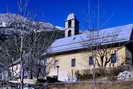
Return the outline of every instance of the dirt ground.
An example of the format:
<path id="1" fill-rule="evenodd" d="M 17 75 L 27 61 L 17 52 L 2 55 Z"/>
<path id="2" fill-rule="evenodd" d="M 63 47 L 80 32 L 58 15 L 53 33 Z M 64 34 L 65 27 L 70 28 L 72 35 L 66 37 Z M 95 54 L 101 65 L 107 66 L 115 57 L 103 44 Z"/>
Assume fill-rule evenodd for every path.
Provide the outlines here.
<path id="1" fill-rule="evenodd" d="M 63 83 L 49 84 L 49 89 L 129 89 L 133 89 L 133 81 L 119 81 L 115 82 L 117 81 L 113 82 L 109 82 L 103 81 L 105 82 L 97 82 L 96 84 L 96 88 L 95 87 L 95 83 L 91 82 L 84 82 L 70 83 Z"/>

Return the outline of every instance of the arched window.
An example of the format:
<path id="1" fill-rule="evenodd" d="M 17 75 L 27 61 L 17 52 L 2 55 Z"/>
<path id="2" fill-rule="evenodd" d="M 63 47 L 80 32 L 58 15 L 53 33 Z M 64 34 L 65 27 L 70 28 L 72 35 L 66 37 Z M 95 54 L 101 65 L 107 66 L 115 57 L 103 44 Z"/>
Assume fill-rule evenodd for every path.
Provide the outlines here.
<path id="1" fill-rule="evenodd" d="M 68 30 L 68 37 L 71 36 L 71 30 Z"/>
<path id="2" fill-rule="evenodd" d="M 111 63 L 114 64 L 116 63 L 117 59 L 117 57 L 116 52 L 112 54 L 111 55 Z"/>
<path id="3" fill-rule="evenodd" d="M 72 27 L 72 23 L 71 20 L 68 20 L 68 28 Z"/>
<path id="4" fill-rule="evenodd" d="M 71 60 L 71 67 L 75 67 L 76 65 L 76 59 L 74 58 L 72 59 Z"/>
<path id="5" fill-rule="evenodd" d="M 89 56 L 89 65 L 94 65 L 94 57 L 93 56 Z"/>
<path id="6" fill-rule="evenodd" d="M 54 62 L 54 67 L 56 70 L 57 66 L 59 66 L 59 62 L 60 61 L 56 60 Z"/>

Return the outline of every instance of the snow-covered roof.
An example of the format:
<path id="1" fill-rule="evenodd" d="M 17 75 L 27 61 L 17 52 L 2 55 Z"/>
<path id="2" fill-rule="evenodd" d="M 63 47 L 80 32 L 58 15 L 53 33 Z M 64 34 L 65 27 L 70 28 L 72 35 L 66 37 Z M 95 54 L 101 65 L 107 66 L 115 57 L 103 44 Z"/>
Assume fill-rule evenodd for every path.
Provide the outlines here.
<path id="1" fill-rule="evenodd" d="M 80 49 L 90 46 L 94 46 L 98 44 L 105 45 L 103 44 L 108 44 L 121 42 L 125 42 L 130 40 L 131 35 L 133 27 L 133 24 L 129 24 L 129 25 L 120 26 L 112 28 L 104 29 L 100 30 L 90 31 L 87 32 L 82 34 L 69 37 L 58 39 L 52 43 L 52 44 L 48 50 L 48 53 L 55 54 L 53 53 L 67 52 Z"/>
<path id="2" fill-rule="evenodd" d="M 67 20 L 76 19 L 76 17 L 74 13 L 70 13 L 67 18 Z"/>

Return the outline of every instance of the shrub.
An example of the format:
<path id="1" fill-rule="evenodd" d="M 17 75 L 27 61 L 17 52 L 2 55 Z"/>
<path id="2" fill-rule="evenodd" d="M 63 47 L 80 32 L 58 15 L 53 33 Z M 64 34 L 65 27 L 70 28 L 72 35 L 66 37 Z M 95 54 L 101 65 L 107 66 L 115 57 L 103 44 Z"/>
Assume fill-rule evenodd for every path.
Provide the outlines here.
<path id="1" fill-rule="evenodd" d="M 93 79 L 94 74 L 95 74 L 95 78 L 106 77 L 108 78 L 106 79 L 113 81 L 111 80 L 116 80 L 116 76 L 121 72 L 125 71 L 126 70 L 125 66 L 118 66 L 120 67 L 110 68 L 98 68 L 90 70 L 89 69 L 87 70 L 77 71 L 75 74 L 77 79 L 82 81 L 83 80 L 89 80 Z"/>
<path id="2" fill-rule="evenodd" d="M 85 71 L 80 72 L 82 71 L 77 71 L 75 74 L 77 79 L 80 80 L 88 80 L 93 78 L 93 76 L 91 72 L 89 71 L 91 70 L 86 71 L 88 70 L 83 70 Z"/>
<path id="3" fill-rule="evenodd" d="M 95 78 L 104 77 L 106 74 L 106 70 L 99 68 L 101 69 L 97 69 L 93 70 L 95 69 L 91 70 L 87 70 L 77 71 L 75 74 L 77 79 L 80 80 L 88 80 L 93 79 L 94 74 L 95 74 Z"/>

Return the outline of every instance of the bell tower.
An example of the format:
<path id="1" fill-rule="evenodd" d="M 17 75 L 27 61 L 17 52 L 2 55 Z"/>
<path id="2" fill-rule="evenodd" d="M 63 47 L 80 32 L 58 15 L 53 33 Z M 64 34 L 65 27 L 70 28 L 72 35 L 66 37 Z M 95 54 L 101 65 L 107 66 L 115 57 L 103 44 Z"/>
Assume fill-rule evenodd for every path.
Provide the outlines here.
<path id="1" fill-rule="evenodd" d="M 75 14 L 74 13 L 70 13 L 72 14 L 69 14 L 66 21 L 65 22 L 65 37 L 68 37 L 73 36 L 77 34 L 79 34 L 79 22 L 76 18 Z"/>

